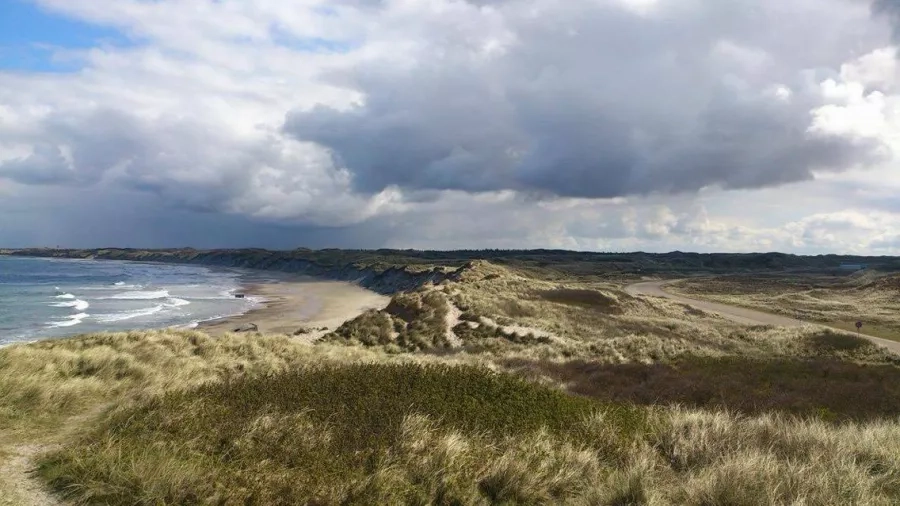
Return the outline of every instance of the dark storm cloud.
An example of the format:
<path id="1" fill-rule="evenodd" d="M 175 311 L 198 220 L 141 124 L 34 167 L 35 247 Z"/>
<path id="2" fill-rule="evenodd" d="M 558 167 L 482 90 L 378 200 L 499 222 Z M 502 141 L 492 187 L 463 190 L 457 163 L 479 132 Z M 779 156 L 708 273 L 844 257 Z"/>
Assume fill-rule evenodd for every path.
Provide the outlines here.
<path id="1" fill-rule="evenodd" d="M 251 174 L 250 167 L 272 161 L 275 156 L 263 146 L 236 142 L 191 121 L 177 118 L 148 121 L 124 112 L 106 108 L 102 108 L 76 114 L 54 113 L 43 119 L 37 129 L 41 137 L 29 156 L 0 162 L 0 175 L 19 183 L 33 185 L 82 186 L 97 183 L 108 174 L 123 186 L 168 197 L 171 204 L 199 211 L 219 210 L 230 198 L 241 194 Z"/>
<path id="2" fill-rule="evenodd" d="M 890 42 L 889 16 L 897 20 L 900 0 L 882 1 L 874 22 L 868 0 L 663 0 L 644 13 L 623 6 L 638 0 L 482 0 L 414 2 L 379 0 L 339 0 L 321 10 L 333 26 L 322 33 L 361 42 L 344 52 L 316 55 L 249 41 L 218 44 L 219 29 L 234 19 L 213 3 L 200 20 L 186 7 L 184 39 L 155 24 L 183 7 L 179 2 L 122 1 L 137 27 L 151 26 L 145 48 L 97 48 L 83 71 L 63 76 L 0 73 L 0 237 L 4 244 L 179 246 L 265 245 L 270 247 L 416 245 L 572 245 L 569 235 L 621 238 L 681 233 L 667 215 L 637 210 L 635 219 L 614 217 L 625 211 L 600 200 L 578 205 L 598 207 L 597 213 L 567 208 L 555 195 L 594 198 L 636 194 L 685 193 L 683 197 L 659 195 L 636 200 L 638 208 L 681 199 L 705 185 L 756 189 L 810 178 L 813 170 L 840 170 L 874 161 L 880 154 L 877 142 L 808 132 L 814 110 L 824 104 L 818 84 L 831 77 L 841 84 L 841 65 Z M 60 5 L 97 9 L 90 0 L 53 0 Z M 279 17 L 281 10 L 258 17 L 262 31 Z M 328 149 L 338 168 L 320 150 L 300 141 L 311 141 Z M 334 89 L 358 90 L 363 106 L 347 107 L 359 95 Z M 286 103 L 302 104 L 303 110 L 288 112 Z"/>
<path id="3" fill-rule="evenodd" d="M 100 186 L 69 188 L 26 188 L 14 196 L 0 200 L 0 247 L 60 246 L 82 248 L 115 247 L 153 248 L 168 247 L 222 248 L 227 247 L 265 247 L 277 249 L 291 249 L 299 247 L 322 248 L 329 247 L 348 248 L 361 246 L 380 247 L 385 239 L 385 228 L 378 224 L 342 227 L 324 227 L 285 223 L 273 223 L 233 214 L 199 212 L 173 206 L 155 194 Z"/>
<path id="4" fill-rule="evenodd" d="M 139 155 L 145 141 L 136 121 L 125 115 L 105 108 L 84 113 L 72 114 L 51 114 L 42 121 L 39 130 L 39 135 L 29 155 L 0 162 L 0 177 L 5 177 L 24 184 L 81 185 L 96 183 L 108 169 L 116 164 Z M 63 145 L 68 150 L 63 152 Z"/>
<path id="5" fill-rule="evenodd" d="M 25 184 L 45 185 L 62 184 L 71 184 L 77 182 L 80 174 L 69 168 L 68 163 L 57 145 L 35 145 L 28 156 L 8 160 L 0 163 L 0 175 Z"/>
<path id="6" fill-rule="evenodd" d="M 873 10 L 876 14 L 885 16 L 890 19 L 894 27 L 895 36 L 900 36 L 900 0 L 875 0 L 872 5 Z"/>
<path id="7" fill-rule="evenodd" d="M 288 114 L 284 129 L 296 138 L 329 147 L 337 163 L 352 172 L 357 190 L 373 193 L 393 184 L 412 189 L 451 189 L 475 192 L 505 189 L 564 196 L 603 197 L 660 192 L 689 192 L 711 185 L 733 188 L 759 188 L 812 178 L 813 171 L 838 171 L 879 159 L 879 143 L 809 132 L 811 110 L 823 103 L 799 71 L 826 65 L 836 69 L 847 56 L 834 50 L 859 35 L 859 26 L 850 23 L 823 34 L 819 23 L 840 22 L 834 3 L 806 5 L 786 14 L 767 2 L 703 2 L 702 6 L 667 9 L 646 17 L 634 14 L 613 3 L 570 2 L 529 17 L 528 9 L 539 3 L 520 0 L 492 3 L 498 11 L 469 13 L 474 18 L 499 13 L 513 38 L 501 56 L 481 57 L 477 47 L 489 40 L 456 27 L 467 19 L 447 19 L 447 29 L 421 44 L 414 66 L 394 67 L 374 64 L 335 77 L 335 81 L 365 93 L 365 104 L 345 112 L 323 107 Z M 794 89 L 789 99 L 776 97 L 773 85 L 784 84 Z"/>

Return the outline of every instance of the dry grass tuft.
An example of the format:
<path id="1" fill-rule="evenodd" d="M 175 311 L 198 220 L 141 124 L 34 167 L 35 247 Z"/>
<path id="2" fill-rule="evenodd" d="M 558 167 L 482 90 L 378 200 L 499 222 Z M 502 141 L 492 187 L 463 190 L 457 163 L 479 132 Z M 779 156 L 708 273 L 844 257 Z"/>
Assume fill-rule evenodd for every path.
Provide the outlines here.
<path id="1" fill-rule="evenodd" d="M 96 405 L 132 394 L 145 397 L 168 391 L 186 389 L 225 378 L 240 376 L 255 376 L 288 370 L 303 364 L 320 361 L 385 361 L 390 357 L 359 348 L 311 346 L 285 336 L 234 334 L 213 338 L 201 332 L 163 330 L 87 335 L 74 338 L 41 341 L 26 345 L 15 345 L 0 349 L 0 427 L 6 430 L 33 429 L 37 427 L 54 427 L 64 418 L 79 413 Z"/>

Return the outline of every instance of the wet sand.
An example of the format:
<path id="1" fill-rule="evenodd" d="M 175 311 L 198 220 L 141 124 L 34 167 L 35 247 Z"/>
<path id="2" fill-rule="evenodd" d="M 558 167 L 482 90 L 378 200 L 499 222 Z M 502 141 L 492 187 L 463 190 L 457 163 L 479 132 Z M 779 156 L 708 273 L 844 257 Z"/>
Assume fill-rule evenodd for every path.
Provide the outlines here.
<path id="1" fill-rule="evenodd" d="M 313 331 L 299 336 L 310 340 L 314 340 L 367 310 L 384 308 L 391 299 L 348 282 L 328 281 L 311 278 L 291 278 L 285 277 L 281 279 L 253 280 L 244 285 L 243 293 L 249 296 L 258 296 L 265 300 L 260 307 L 242 315 L 224 318 L 201 323 L 197 328 L 213 335 L 221 335 L 254 323 L 262 334 L 293 334 L 302 328 Z"/>

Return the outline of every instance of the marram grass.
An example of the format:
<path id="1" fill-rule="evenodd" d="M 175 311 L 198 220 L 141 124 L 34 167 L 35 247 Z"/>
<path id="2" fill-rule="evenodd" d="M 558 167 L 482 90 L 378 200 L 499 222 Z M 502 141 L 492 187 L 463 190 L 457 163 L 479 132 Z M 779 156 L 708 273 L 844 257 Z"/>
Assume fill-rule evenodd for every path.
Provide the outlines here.
<path id="1" fill-rule="evenodd" d="M 678 408 L 643 408 L 601 404 L 480 368 L 442 366 L 360 364 L 323 366 L 208 385 L 120 407 L 83 438 L 42 459 L 41 474 L 72 501 L 83 504 L 603 504 L 767 505 L 772 504 L 896 504 L 900 495 L 900 425 L 896 420 L 837 424 L 772 414 L 748 417 L 728 413 Z"/>

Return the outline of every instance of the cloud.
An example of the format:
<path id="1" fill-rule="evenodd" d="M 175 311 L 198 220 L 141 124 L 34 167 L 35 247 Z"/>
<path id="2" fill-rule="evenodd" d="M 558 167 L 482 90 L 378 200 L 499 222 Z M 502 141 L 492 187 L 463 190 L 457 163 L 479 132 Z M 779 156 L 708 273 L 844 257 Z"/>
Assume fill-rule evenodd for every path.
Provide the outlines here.
<path id="1" fill-rule="evenodd" d="M 900 36 L 900 1 L 896 0 L 873 0 L 872 7 L 874 13 L 888 18 L 891 22 L 894 28 L 894 32 L 895 36 Z"/>
<path id="2" fill-rule="evenodd" d="M 795 246 L 812 250 L 834 249 L 845 252 L 861 254 L 865 253 L 888 254 L 897 252 L 900 238 L 900 215 L 875 211 L 863 212 L 853 210 L 816 214 L 788 224 L 786 228 L 792 235 Z"/>
<path id="3" fill-rule="evenodd" d="M 693 2 L 680 9 L 661 1 L 645 16 L 614 2 L 568 2 L 564 4 L 521 0 L 485 5 L 455 3 L 443 11 L 424 3 L 405 4 L 402 20 L 413 16 L 420 25 L 413 37 L 427 30 L 431 37 L 406 39 L 406 65 L 392 65 L 395 55 L 363 62 L 332 77 L 363 94 L 363 103 L 348 110 L 319 107 L 290 113 L 284 129 L 296 138 L 329 147 L 337 164 L 351 172 L 355 190 L 374 193 L 391 184 L 413 189 L 449 189 L 476 192 L 508 189 L 549 195 L 598 198 L 659 192 L 690 192 L 712 185 L 728 188 L 757 188 L 810 179 L 816 171 L 839 171 L 884 159 L 880 139 L 813 128 L 810 111 L 827 104 L 819 86 L 804 81 L 804 73 L 827 61 L 818 51 L 800 51 L 798 38 L 809 39 L 810 46 L 827 46 L 833 36 L 814 30 L 796 32 L 797 39 L 785 41 L 790 20 L 825 18 L 820 11 L 847 7 L 838 2 L 789 4 L 765 2 L 756 10 L 747 2 Z M 846 9 L 852 20 L 868 23 L 868 10 Z M 785 46 L 799 52 L 784 55 Z M 776 38 L 768 32 L 784 28 Z M 754 30 L 755 23 L 770 30 Z M 830 63 L 841 64 L 836 54 Z"/>
<path id="4" fill-rule="evenodd" d="M 900 188 L 900 179 L 886 168 L 900 146 L 896 68 L 887 16 L 873 18 L 869 3 L 855 0 L 736 1 L 604 0 L 430 0 L 257 1 L 249 2 L 121 0 L 108 5 L 89 0 L 35 0 L 44 9 L 118 32 L 129 44 L 53 50 L 81 67 L 68 73 L 0 72 L 0 212 L 10 216 L 0 229 L 0 243 L 12 236 L 50 242 L 57 236 L 80 245 L 114 243 L 171 245 L 193 240 L 199 245 L 324 245 L 450 247 L 569 247 L 579 249 L 791 249 L 828 248 L 804 230 L 827 227 L 836 247 L 857 247 L 841 241 L 849 232 L 812 220 L 789 234 L 783 228 L 806 217 L 843 211 L 868 212 L 861 196 L 843 201 L 813 198 L 843 177 L 860 187 Z M 788 210 L 772 211 L 775 195 L 786 196 Z"/>

